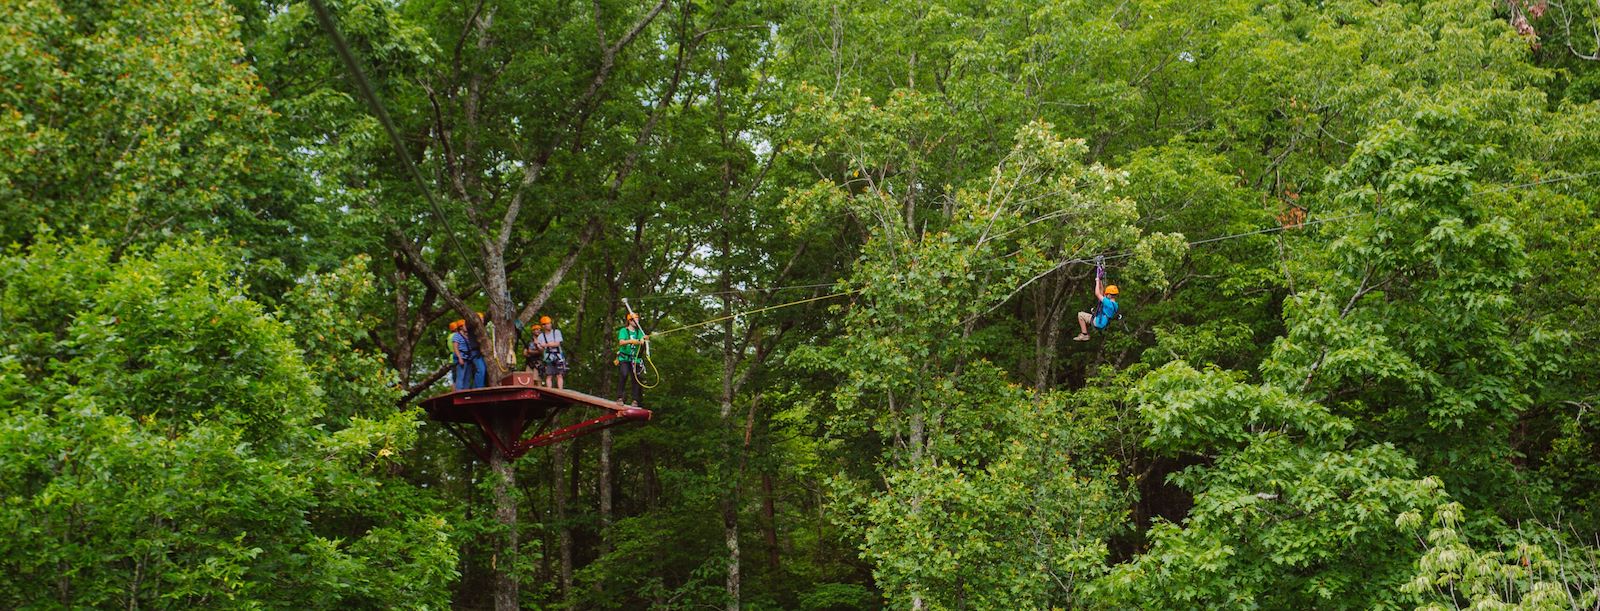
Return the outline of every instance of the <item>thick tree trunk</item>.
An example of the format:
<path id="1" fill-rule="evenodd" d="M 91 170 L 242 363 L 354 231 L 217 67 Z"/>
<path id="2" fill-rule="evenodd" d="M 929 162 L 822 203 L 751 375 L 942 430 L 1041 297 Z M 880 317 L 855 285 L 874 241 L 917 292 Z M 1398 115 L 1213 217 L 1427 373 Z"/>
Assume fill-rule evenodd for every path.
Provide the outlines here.
<path id="1" fill-rule="evenodd" d="M 734 436 L 736 429 L 732 420 L 734 396 L 736 392 L 734 380 L 740 356 L 735 349 L 734 337 L 736 320 L 731 318 L 723 323 L 723 363 L 720 413 L 724 463 L 722 471 L 726 487 L 721 504 L 725 543 L 728 555 L 726 563 L 726 582 L 727 610 L 736 611 L 740 608 L 740 556 L 738 522 L 739 471 L 736 467 Z M 731 312 L 735 306 L 729 290 L 731 286 L 730 271 L 726 267 L 721 271 L 720 286 L 723 312 Z M 730 207 L 723 208 L 723 226 L 721 250 L 726 255 L 731 250 Z M 728 166 L 724 164 L 724 184 L 731 184 Z"/>
<path id="2" fill-rule="evenodd" d="M 491 476 L 495 477 L 494 496 L 496 520 L 503 530 L 496 539 L 493 559 L 494 604 L 497 611 L 514 611 L 519 609 L 519 585 L 514 571 L 518 544 L 517 517 L 517 501 L 513 492 L 515 488 L 515 473 L 511 460 L 494 447 L 490 458 Z"/>
<path id="3" fill-rule="evenodd" d="M 721 504 L 725 543 L 728 555 L 726 563 L 726 593 L 728 600 L 727 607 L 728 611 L 737 611 L 740 607 L 740 590 L 741 586 L 738 517 L 739 475 L 733 440 L 735 428 L 732 421 L 733 409 L 733 375 L 737 357 L 733 352 L 733 343 L 730 334 L 725 342 L 724 390 L 721 406 L 724 463 L 723 475 L 726 479 L 726 489 Z"/>
<path id="4" fill-rule="evenodd" d="M 609 529 L 613 518 L 612 478 L 613 474 L 611 459 L 613 444 L 612 429 L 606 429 L 601 432 L 599 458 L 598 491 L 601 528 L 600 553 L 605 554 L 611 550 Z M 602 345 L 608 348 L 603 354 L 610 352 L 609 347 L 612 341 L 612 328 L 613 318 L 619 298 L 620 285 L 613 276 L 608 288 L 609 292 L 608 309 L 603 316 Z M 602 367 L 604 384 L 599 391 L 592 393 L 603 397 L 610 387 L 611 373 L 615 371 L 616 367 Z"/>

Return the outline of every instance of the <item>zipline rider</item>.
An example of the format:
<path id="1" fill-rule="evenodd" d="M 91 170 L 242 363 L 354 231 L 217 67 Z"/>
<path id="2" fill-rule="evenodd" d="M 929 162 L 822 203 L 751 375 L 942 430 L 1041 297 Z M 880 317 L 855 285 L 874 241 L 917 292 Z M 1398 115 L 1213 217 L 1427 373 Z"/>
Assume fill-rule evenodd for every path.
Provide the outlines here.
<path id="1" fill-rule="evenodd" d="M 1103 329 L 1118 315 L 1118 304 L 1116 300 L 1119 290 L 1117 285 L 1105 285 L 1105 270 L 1102 258 L 1097 257 L 1095 289 L 1096 305 L 1091 312 L 1078 312 L 1078 320 L 1080 327 L 1080 334 L 1072 339 L 1076 341 L 1086 341 L 1090 340 L 1089 325 L 1092 323 L 1096 329 Z"/>
<path id="2" fill-rule="evenodd" d="M 643 332 L 639 325 L 639 315 L 630 311 L 626 317 L 626 324 L 617 332 L 618 346 L 618 353 L 615 361 L 619 368 L 619 378 L 618 403 L 625 403 L 631 389 L 632 397 L 631 406 L 639 407 L 642 400 L 642 384 L 640 378 L 643 373 L 643 362 L 641 356 L 641 348 L 648 339 L 648 335 Z"/>

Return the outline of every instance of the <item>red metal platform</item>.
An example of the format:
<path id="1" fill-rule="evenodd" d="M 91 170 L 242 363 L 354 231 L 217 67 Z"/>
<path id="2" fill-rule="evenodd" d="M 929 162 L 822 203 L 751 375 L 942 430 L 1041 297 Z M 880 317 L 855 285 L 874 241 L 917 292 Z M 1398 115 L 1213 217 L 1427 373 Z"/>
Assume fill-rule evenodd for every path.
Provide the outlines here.
<path id="1" fill-rule="evenodd" d="M 488 461 L 491 449 L 498 448 L 507 458 L 516 459 L 531 449 L 567 440 L 631 421 L 648 421 L 652 415 L 650 411 L 571 390 L 535 386 L 535 376 L 530 373 L 514 373 L 501 380 L 499 385 L 446 393 L 423 400 L 421 404 L 432 419 L 440 422 L 483 460 Z M 601 410 L 601 415 L 560 429 L 550 430 L 560 413 L 570 407 L 589 407 Z M 473 443 L 456 428 L 459 424 L 477 425 L 483 435 L 484 444 Z M 528 429 L 537 423 L 533 437 L 523 438 Z"/>

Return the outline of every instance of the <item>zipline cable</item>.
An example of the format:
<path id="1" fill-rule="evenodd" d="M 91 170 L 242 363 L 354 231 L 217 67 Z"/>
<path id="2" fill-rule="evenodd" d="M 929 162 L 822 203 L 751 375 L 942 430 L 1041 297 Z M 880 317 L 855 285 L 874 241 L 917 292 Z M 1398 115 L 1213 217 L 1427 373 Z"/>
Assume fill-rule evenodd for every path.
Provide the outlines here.
<path id="1" fill-rule="evenodd" d="M 1362 211 L 1341 216 L 1259 229 L 1251 231 L 1203 239 L 1186 243 L 1191 248 L 1200 245 L 1243 237 L 1284 231 L 1324 223 L 1334 222 L 1373 213 L 1371 211 Z M 1600 170 L 1585 173 L 1513 185 L 1509 185 L 1481 191 L 1479 193 L 1494 193 L 1538 186 L 1600 175 Z M 1123 258 L 1134 255 L 1135 251 L 1122 251 L 1102 255 L 1104 259 Z M 1063 262 L 1062 267 L 1071 264 L 1085 264 L 1093 262 L 1087 259 L 1075 259 Z"/>
<path id="2" fill-rule="evenodd" d="M 1545 180 L 1543 179 L 1527 183 L 1515 185 L 1510 185 L 1482 191 L 1482 193 L 1492 193 L 1536 186 L 1578 179 L 1593 176 L 1600 175 L 1600 171 L 1593 171 L 1584 173 Z"/>
<path id="3" fill-rule="evenodd" d="M 699 327 L 735 318 L 852 294 L 859 293 L 864 289 L 854 289 L 738 312 L 649 334 L 655 336 Z M 1236 238 L 1274 232 L 1311 225 L 1338 221 L 1370 213 L 1361 212 L 1342 216 L 1305 222 L 1290 226 L 1273 227 L 1205 239 L 1187 243 L 1189 247 Z M 1093 264 L 1098 259 L 1102 261 L 1123 258 L 1137 254 L 1133 251 L 1123 251 L 1099 256 L 1094 259 L 1073 258 L 1060 263 L 1048 271 L 1052 272 L 1074 264 Z M 784 287 L 777 288 L 815 288 L 815 286 L 832 286 L 830 284 L 812 286 Z M 724 294 L 737 291 L 726 291 L 707 294 Z"/>
<path id="4" fill-rule="evenodd" d="M 769 287 L 761 287 L 720 291 L 689 293 L 664 293 L 634 298 L 641 301 L 714 296 L 749 293 L 767 293 L 792 290 L 829 287 L 834 286 L 836 282 L 823 283 Z"/>
<path id="5" fill-rule="evenodd" d="M 681 331 L 754 314 L 859 293 L 864 289 L 853 289 L 739 312 L 650 334 L 659 335 Z M 1312 220 L 1186 242 L 1187 248 L 1244 237 L 1274 233 L 1320 224 L 1340 221 L 1370 214 L 1374 211 L 1362 211 L 1334 217 Z M 639 299 L 657 299 L 679 297 L 692 297 L 807 288 L 832 287 L 832 283 L 747 289 L 728 291 L 648 296 Z M 1063 261 L 1041 275 L 1047 274 L 1074 264 L 1094 264 L 1098 267 L 1103 265 L 1104 261 L 1132 256 L 1137 253 L 1132 250 L 1098 255 L 1090 259 L 1076 258 Z M 1600 171 L 1586 173 L 1486 190 L 1481 193 L 1491 193 L 1530 187 L 1600 175 Z M 645 352 L 647 360 L 649 355 L 647 339 Z M 658 369 L 656 385 L 660 384 L 660 374 Z M 623 305 L 628 306 L 626 297 Z M 652 361 L 649 367 L 655 367 Z M 632 313 L 630 305 L 627 310 Z"/>
<path id="6" fill-rule="evenodd" d="M 735 313 L 699 322 L 672 328 L 664 331 L 659 331 L 650 335 L 657 336 L 699 327 L 731 319 L 758 313 L 849 295 L 861 292 L 864 289 L 854 289 L 850 290 L 832 293 L 749 310 Z"/>
<path id="7" fill-rule="evenodd" d="M 329 38 L 361 95 L 385 130 L 396 152 L 417 187 L 421 190 L 440 223 L 445 227 L 447 236 L 455 249 L 465 259 L 470 251 L 464 248 L 458 239 L 449 220 L 404 145 L 399 133 L 392 120 L 345 40 L 338 30 L 332 15 L 322 0 L 310 0 L 311 5 L 322 27 Z M 474 265 L 465 265 L 483 289 L 488 291 L 488 286 Z"/>

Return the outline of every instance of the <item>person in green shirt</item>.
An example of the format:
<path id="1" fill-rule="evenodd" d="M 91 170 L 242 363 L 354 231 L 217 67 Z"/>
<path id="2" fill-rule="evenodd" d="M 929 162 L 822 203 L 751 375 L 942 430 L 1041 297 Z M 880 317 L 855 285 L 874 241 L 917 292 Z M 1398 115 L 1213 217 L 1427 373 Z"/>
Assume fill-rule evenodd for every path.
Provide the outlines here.
<path id="1" fill-rule="evenodd" d="M 617 332 L 618 354 L 616 360 L 619 370 L 619 389 L 617 403 L 624 403 L 631 389 L 632 397 L 631 405 L 638 408 L 642 400 L 642 386 L 639 378 L 643 373 L 643 361 L 641 355 L 641 348 L 650 337 L 640 329 L 638 314 L 630 312 L 626 318 L 626 325 Z"/>

